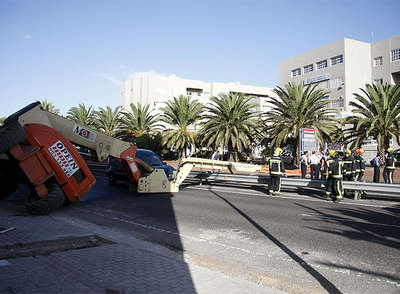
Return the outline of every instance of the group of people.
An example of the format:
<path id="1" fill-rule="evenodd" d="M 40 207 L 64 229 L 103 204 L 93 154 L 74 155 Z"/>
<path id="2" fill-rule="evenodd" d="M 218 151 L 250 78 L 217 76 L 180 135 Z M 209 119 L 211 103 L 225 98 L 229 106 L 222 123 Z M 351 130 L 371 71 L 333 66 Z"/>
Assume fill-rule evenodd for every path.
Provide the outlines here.
<path id="1" fill-rule="evenodd" d="M 329 151 L 325 155 L 318 151 L 313 151 L 311 155 L 307 152 L 302 155 L 300 159 L 302 178 L 305 178 L 308 166 L 310 166 L 311 175 L 311 179 L 324 179 L 327 181 L 326 186 L 326 197 L 331 199 L 335 202 L 339 202 L 343 197 L 344 191 L 342 181 L 362 181 L 365 170 L 364 150 L 361 148 L 356 148 L 353 152 L 346 148 L 344 157 L 340 158 L 338 152 L 334 150 Z M 284 152 L 281 148 L 276 148 L 275 152 L 269 162 L 269 167 L 271 179 L 271 184 L 269 190 L 270 195 L 275 195 L 280 192 L 281 180 L 282 176 L 286 176 L 286 173 L 283 160 L 280 155 Z M 379 182 L 380 168 L 383 164 L 384 168 L 383 175 L 385 183 L 393 183 L 393 179 L 396 159 L 393 154 L 393 149 L 388 147 L 387 152 L 383 160 L 379 154 L 371 162 L 374 167 L 374 182 Z M 361 193 L 356 193 L 357 198 L 361 198 Z"/>
<path id="2" fill-rule="evenodd" d="M 383 159 L 380 153 L 378 152 L 375 158 L 372 159 L 370 163 L 374 167 L 374 171 L 373 182 L 379 182 L 380 180 L 380 170 L 382 166 L 384 167 L 383 172 L 383 178 L 385 183 L 393 183 L 394 177 L 395 166 L 395 162 L 397 161 L 393 153 L 395 151 L 391 148 L 387 148 L 387 152 Z"/>

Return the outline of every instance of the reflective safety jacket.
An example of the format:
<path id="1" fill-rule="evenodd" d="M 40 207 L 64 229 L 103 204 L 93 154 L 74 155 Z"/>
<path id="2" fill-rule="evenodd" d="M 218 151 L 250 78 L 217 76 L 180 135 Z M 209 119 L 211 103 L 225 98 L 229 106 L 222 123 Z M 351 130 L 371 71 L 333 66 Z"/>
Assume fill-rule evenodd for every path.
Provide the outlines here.
<path id="1" fill-rule="evenodd" d="M 283 160 L 280 156 L 273 156 L 269 161 L 269 167 L 270 175 L 282 175 L 286 174 L 286 173 Z"/>
<path id="2" fill-rule="evenodd" d="M 355 162 L 354 157 L 352 156 L 346 156 L 342 158 L 343 166 L 343 174 L 346 175 L 353 175 L 356 173 Z"/>
<path id="3" fill-rule="evenodd" d="M 363 156 L 360 156 L 361 162 L 361 172 L 364 173 L 365 172 L 366 162 Z"/>
<path id="4" fill-rule="evenodd" d="M 385 169 L 394 170 L 395 168 L 395 162 L 396 160 L 393 154 L 388 154 L 385 161 Z"/>
<path id="5" fill-rule="evenodd" d="M 363 157 L 359 155 L 357 155 L 354 157 L 355 161 L 354 164 L 356 174 L 357 173 L 364 173 L 365 169 L 365 161 Z"/>
<path id="6" fill-rule="evenodd" d="M 326 165 L 326 169 L 328 174 L 328 178 L 338 179 L 342 179 L 343 177 L 343 170 L 344 162 L 337 157 L 335 158 L 331 158 L 327 160 Z"/>

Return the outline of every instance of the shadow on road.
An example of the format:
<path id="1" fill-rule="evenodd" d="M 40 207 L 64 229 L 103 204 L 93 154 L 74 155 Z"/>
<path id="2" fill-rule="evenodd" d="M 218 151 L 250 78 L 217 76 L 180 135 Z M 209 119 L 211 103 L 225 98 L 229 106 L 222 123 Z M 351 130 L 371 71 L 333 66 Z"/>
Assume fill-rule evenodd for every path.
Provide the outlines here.
<path id="1" fill-rule="evenodd" d="M 339 289 L 322 275 L 312 267 L 305 261 L 299 256 L 292 251 L 266 230 L 262 227 L 255 221 L 234 205 L 229 201 L 217 193 L 211 190 L 209 191 L 218 197 L 225 202 L 236 211 L 252 225 L 264 235 L 281 249 L 296 262 L 303 268 L 313 277 L 317 280 L 324 289 L 329 293 L 343 293 Z"/>
<path id="2" fill-rule="evenodd" d="M 389 213 L 383 213 L 363 207 L 352 208 L 338 205 L 334 208 L 328 209 L 331 213 L 325 213 L 313 208 L 297 203 L 297 205 L 313 213 L 316 217 L 308 220 L 310 222 L 316 221 L 320 222 L 322 218 L 327 223 L 340 225 L 339 227 L 331 228 L 324 228 L 312 226 L 308 227 L 309 229 L 313 230 L 346 237 L 353 240 L 365 241 L 387 246 L 391 248 L 396 248 L 400 249 L 400 235 L 399 231 L 400 225 L 400 205 L 383 208 Z M 349 228 L 347 229 L 338 229 L 341 228 Z"/>
<path id="3" fill-rule="evenodd" d="M 25 283 L 29 288 L 21 288 L 19 293 L 32 292 L 40 292 L 45 288 L 47 293 L 68 292 L 66 289 L 73 283 L 70 279 L 62 280 L 63 274 L 59 273 L 63 268 L 70 267 L 76 272 L 89 277 L 99 287 L 91 290 L 95 293 L 101 293 L 106 291 L 105 285 L 114 289 L 120 289 L 116 293 L 197 293 L 188 265 L 183 262 L 182 244 L 179 233 L 172 203 L 173 194 L 138 194 L 128 190 L 126 184 L 109 185 L 106 178 L 97 178 L 96 185 L 81 201 L 59 209 L 55 212 L 47 216 L 31 216 L 24 213 L 24 200 L 17 194 L 4 201 L 14 209 L 11 213 L 4 212 L 0 216 L 9 215 L 13 218 L 11 224 L 17 228 L 13 231 L 7 233 L 8 241 L 3 238 L 0 244 L 5 246 L 17 241 L 21 238 L 26 242 L 30 238 L 37 240 L 44 241 L 56 238 L 54 234 L 96 234 L 102 238 L 112 240 L 112 245 L 81 250 L 72 250 L 68 252 L 61 252 L 56 256 L 51 255 L 47 257 L 51 263 L 53 259 L 62 260 L 62 266 L 51 273 L 59 276 L 60 280 L 42 282 L 42 275 L 29 275 L 32 279 Z M 20 265 L 20 272 L 43 259 L 40 255 L 30 259 Z M 24 228 L 27 232 L 23 234 L 21 226 L 13 223 L 21 220 L 15 218 L 28 218 L 28 222 Z M 0 291 L 9 284 L 16 284 L 13 280 L 6 281 L 3 277 L 0 284 Z M 75 288 L 68 293 L 83 293 L 89 291 L 84 288 Z M 161 244 L 173 251 L 141 241 L 143 240 Z M 38 220 L 46 223 L 52 230 L 36 225 Z M 42 268 L 40 273 L 47 275 L 46 268 Z M 34 288 L 36 284 L 43 288 Z M 21 273 L 21 280 L 26 274 Z M 54 283 L 58 288 L 54 290 Z"/>

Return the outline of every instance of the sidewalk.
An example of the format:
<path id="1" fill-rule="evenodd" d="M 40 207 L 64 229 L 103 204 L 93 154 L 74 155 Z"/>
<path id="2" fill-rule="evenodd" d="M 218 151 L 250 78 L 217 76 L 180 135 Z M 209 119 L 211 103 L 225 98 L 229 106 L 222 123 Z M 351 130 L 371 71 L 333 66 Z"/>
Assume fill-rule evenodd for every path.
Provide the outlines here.
<path id="1" fill-rule="evenodd" d="M 0 211 L 0 245 L 0 293 L 191 293 L 285 293 L 280 291 L 264 287 L 243 279 L 227 276 L 219 272 L 184 262 L 178 253 L 156 244 L 144 241 L 133 236 L 84 222 L 58 211 L 48 216 L 31 216 L 23 214 L 20 206 L 6 200 L 1 202 Z"/>

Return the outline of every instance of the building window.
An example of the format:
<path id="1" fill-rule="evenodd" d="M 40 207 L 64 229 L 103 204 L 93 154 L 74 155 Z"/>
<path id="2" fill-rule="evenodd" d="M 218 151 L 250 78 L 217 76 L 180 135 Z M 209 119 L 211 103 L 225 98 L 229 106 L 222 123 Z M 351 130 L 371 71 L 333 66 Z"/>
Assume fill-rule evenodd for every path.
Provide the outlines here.
<path id="1" fill-rule="evenodd" d="M 382 56 L 374 58 L 374 67 L 379 66 L 381 66 L 383 63 Z"/>
<path id="2" fill-rule="evenodd" d="M 337 78 L 331 79 L 330 82 L 330 88 L 333 89 L 340 89 L 338 88 L 343 87 L 343 77 L 339 77 Z"/>
<path id="3" fill-rule="evenodd" d="M 338 108 L 336 109 L 342 110 L 342 109 L 344 106 L 344 100 L 340 98 L 336 100 L 335 99 L 332 103 L 332 107 L 334 108 Z"/>
<path id="4" fill-rule="evenodd" d="M 300 68 L 299 68 L 292 70 L 292 77 L 294 77 L 300 75 L 301 75 L 301 71 Z"/>
<path id="5" fill-rule="evenodd" d="M 337 55 L 339 56 L 332 57 L 331 60 L 331 66 L 332 66 L 343 63 L 343 55 Z"/>
<path id="6" fill-rule="evenodd" d="M 186 94 L 190 96 L 193 96 L 198 95 L 196 96 L 201 96 L 202 92 L 203 94 L 203 89 L 193 88 L 186 88 Z"/>
<path id="7" fill-rule="evenodd" d="M 400 47 L 399 49 L 391 50 L 391 60 L 390 58 L 391 62 L 392 62 L 400 60 Z"/>
<path id="8" fill-rule="evenodd" d="M 304 74 L 310 72 L 314 71 L 313 70 L 313 64 L 309 64 L 311 65 L 304 66 L 303 69 Z"/>
<path id="9" fill-rule="evenodd" d="M 317 62 L 317 70 L 319 70 L 327 67 L 327 60 L 322 60 L 324 61 Z"/>
<path id="10" fill-rule="evenodd" d="M 374 79 L 374 85 L 383 84 L 383 79 Z"/>

